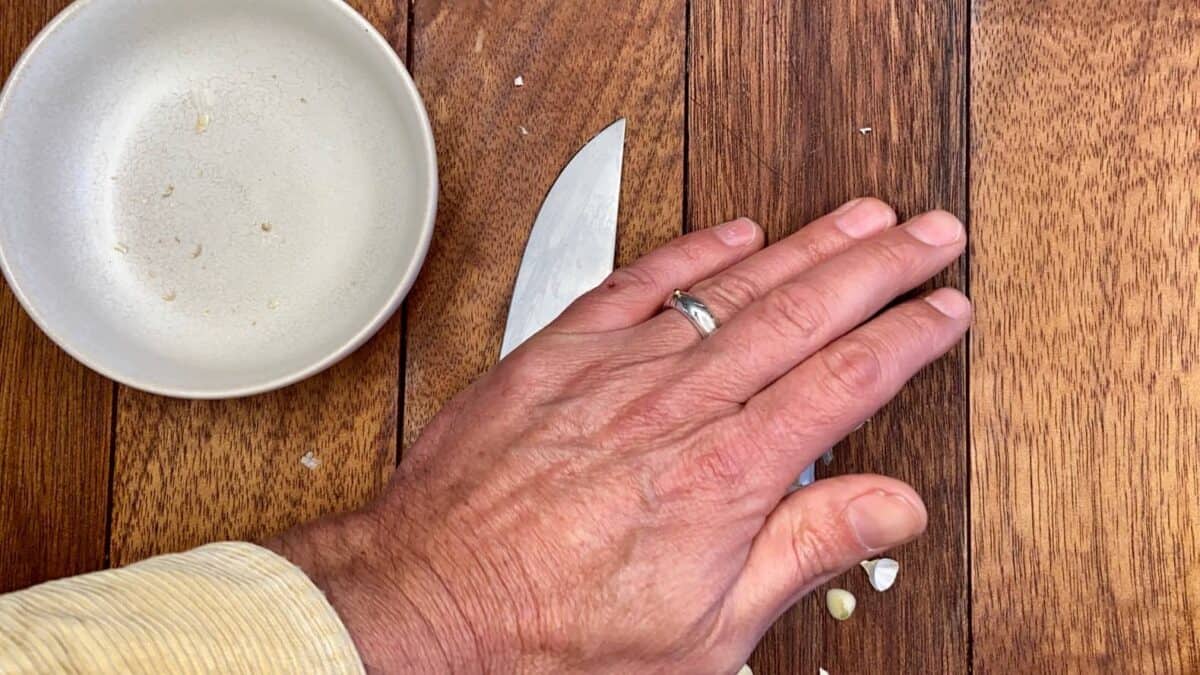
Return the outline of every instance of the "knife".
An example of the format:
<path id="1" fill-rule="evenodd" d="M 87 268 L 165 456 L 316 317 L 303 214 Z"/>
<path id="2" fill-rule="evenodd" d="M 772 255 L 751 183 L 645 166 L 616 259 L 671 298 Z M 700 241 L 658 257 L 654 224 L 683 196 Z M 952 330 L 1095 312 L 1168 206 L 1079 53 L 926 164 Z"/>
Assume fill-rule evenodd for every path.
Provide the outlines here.
<path id="1" fill-rule="evenodd" d="M 548 324 L 582 294 L 598 285 L 613 271 L 626 123 L 623 117 L 599 133 L 570 160 L 550 189 L 535 220 L 522 260 L 511 300 L 501 351 L 502 359 Z"/>
<path id="2" fill-rule="evenodd" d="M 626 122 L 623 117 L 599 133 L 574 156 L 559 175 L 543 202 L 526 245 L 511 301 L 500 355 L 502 359 L 551 322 L 577 298 L 603 281 L 613 271 Z M 815 480 L 815 465 L 810 465 L 797 480 L 793 488 L 804 487 Z M 830 452 L 826 452 L 826 464 L 831 459 Z"/>

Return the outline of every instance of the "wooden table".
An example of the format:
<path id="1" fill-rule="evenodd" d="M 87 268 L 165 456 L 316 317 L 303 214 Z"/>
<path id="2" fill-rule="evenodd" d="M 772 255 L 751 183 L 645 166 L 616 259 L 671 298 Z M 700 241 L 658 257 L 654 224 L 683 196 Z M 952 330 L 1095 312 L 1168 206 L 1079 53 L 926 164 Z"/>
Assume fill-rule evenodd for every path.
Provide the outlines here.
<path id="1" fill-rule="evenodd" d="M 496 360 L 510 291 L 527 230 L 554 175 L 583 141 L 620 115 L 630 119 L 618 258 L 623 263 L 685 231 L 741 215 L 754 216 L 776 239 L 855 194 L 878 194 L 905 215 L 940 206 L 969 220 L 971 256 L 936 280 L 970 290 L 979 311 L 969 343 L 918 377 L 893 404 L 839 447 L 833 470 L 883 472 L 911 481 L 930 503 L 930 533 L 897 553 L 904 565 L 897 589 L 876 595 L 854 571 L 842 582 L 861 598 L 855 620 L 834 625 L 815 596 L 805 599 L 768 634 L 752 661 L 759 673 L 830 673 L 1200 672 L 1200 315 L 1196 310 L 1200 262 L 1200 6 L 1191 0 L 946 0 L 940 2 L 729 0 L 354 0 L 409 64 L 428 105 L 438 142 L 443 189 L 437 231 L 425 270 L 402 312 L 367 346 L 330 372 L 276 394 L 217 403 L 166 400 L 115 385 L 74 363 L 38 332 L 5 289 L 0 295 L 0 591 L 223 539 L 260 537 L 322 513 L 356 506 L 375 493 L 440 404 Z M 0 67 L 6 73 L 26 43 L 67 0 L 0 0 Z M 311 450 L 324 462 L 315 472 L 298 461 Z"/>

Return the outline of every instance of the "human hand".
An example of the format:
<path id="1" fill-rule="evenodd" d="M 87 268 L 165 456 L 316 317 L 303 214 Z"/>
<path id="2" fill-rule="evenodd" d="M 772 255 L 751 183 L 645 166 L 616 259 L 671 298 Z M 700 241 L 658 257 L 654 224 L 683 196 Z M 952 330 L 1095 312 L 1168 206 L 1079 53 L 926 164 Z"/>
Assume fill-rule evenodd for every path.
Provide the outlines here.
<path id="1" fill-rule="evenodd" d="M 762 230 L 746 219 L 685 236 L 618 271 L 446 406 L 405 456 L 384 496 L 361 511 L 304 526 L 269 544 L 304 568 L 337 608 L 369 669 L 393 672 L 651 672 L 734 673 L 772 622 L 806 592 L 858 562 L 921 534 L 928 516 L 918 494 L 898 480 L 859 474 L 825 479 L 790 495 L 787 490 L 801 470 L 886 403 L 913 374 L 959 342 L 970 322 L 970 304 L 959 292 L 945 288 L 874 315 L 895 297 L 919 285 L 962 254 L 966 240 L 961 223 L 945 212 L 926 213 L 897 228 L 893 211 L 875 199 L 856 200 L 764 250 Z M 661 305 L 674 288 L 690 289 L 725 323 L 704 341 L 682 315 Z"/>

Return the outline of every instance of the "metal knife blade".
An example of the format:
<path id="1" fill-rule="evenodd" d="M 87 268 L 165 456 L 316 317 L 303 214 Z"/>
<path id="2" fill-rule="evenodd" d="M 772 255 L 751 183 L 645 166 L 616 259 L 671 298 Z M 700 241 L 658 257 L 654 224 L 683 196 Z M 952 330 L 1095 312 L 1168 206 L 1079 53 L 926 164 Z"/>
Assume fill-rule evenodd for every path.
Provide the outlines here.
<path id="1" fill-rule="evenodd" d="M 626 120 L 620 119 L 596 135 L 567 164 L 548 193 L 537 216 L 522 259 L 510 306 L 501 352 L 502 359 L 559 315 L 572 301 L 601 282 L 613 271 Z"/>

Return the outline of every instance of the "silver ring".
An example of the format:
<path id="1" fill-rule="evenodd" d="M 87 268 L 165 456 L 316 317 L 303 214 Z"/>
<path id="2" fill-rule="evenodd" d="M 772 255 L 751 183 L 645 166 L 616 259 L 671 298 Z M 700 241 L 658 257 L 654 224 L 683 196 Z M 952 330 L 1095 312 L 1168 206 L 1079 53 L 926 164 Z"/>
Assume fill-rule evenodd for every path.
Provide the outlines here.
<path id="1" fill-rule="evenodd" d="M 700 334 L 702 338 L 706 338 L 713 334 L 720 326 L 719 321 L 702 300 L 681 290 L 675 290 L 667 300 L 666 306 L 675 309 L 685 316 Z"/>

